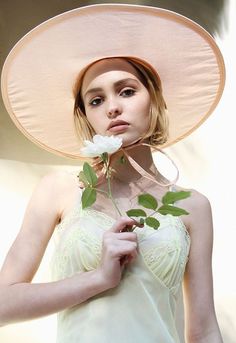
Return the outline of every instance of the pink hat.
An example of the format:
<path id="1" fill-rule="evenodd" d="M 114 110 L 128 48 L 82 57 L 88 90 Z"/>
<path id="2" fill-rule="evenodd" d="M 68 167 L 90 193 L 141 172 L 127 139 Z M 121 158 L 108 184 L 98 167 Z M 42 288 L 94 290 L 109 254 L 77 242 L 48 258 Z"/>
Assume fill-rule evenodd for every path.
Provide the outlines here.
<path id="1" fill-rule="evenodd" d="M 79 158 L 80 145 L 75 131 L 74 118 L 74 101 L 73 88 L 79 73 L 91 63 L 106 57 L 133 57 L 144 61 L 151 65 L 159 75 L 162 82 L 163 94 L 168 110 L 170 126 L 170 132 L 168 141 L 163 147 L 168 146 L 187 136 L 198 127 L 212 113 L 219 101 L 223 91 L 225 79 L 225 71 L 223 59 L 220 51 L 211 35 L 196 23 L 181 15 L 167 10 L 146 6 L 119 4 L 100 4 L 75 9 L 61 14 L 50 19 L 33 29 L 16 44 L 9 54 L 3 67 L 1 83 L 3 100 L 7 110 L 17 127 L 32 141 L 44 149 L 57 154 L 73 158 Z"/>

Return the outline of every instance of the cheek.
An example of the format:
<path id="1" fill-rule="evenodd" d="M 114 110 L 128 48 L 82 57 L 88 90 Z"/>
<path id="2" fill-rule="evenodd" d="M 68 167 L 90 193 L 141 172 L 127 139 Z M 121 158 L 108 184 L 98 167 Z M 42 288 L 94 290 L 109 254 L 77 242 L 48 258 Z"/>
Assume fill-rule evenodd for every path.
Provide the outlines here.
<path id="1" fill-rule="evenodd" d="M 98 121 L 98 118 L 97 111 L 91 111 L 91 109 L 87 108 L 85 108 L 85 112 L 87 119 L 91 125 L 92 125 Z"/>
<path id="2" fill-rule="evenodd" d="M 144 131 L 148 130 L 150 123 L 150 113 L 151 103 L 149 95 L 148 95 L 145 100 L 140 104 L 140 108 L 142 108 L 142 117 L 140 121 L 142 123 L 143 129 Z"/>
<path id="3" fill-rule="evenodd" d="M 98 134 L 103 134 L 103 127 L 101 117 L 97 112 L 91 113 L 88 111 L 87 110 L 86 115 L 87 119 L 91 126 L 93 127 L 94 131 Z"/>
<path id="4" fill-rule="evenodd" d="M 94 118 L 89 111 L 88 112 L 86 108 L 85 111 L 85 113 L 87 120 L 92 127 L 94 128 Z"/>
<path id="5" fill-rule="evenodd" d="M 141 116 L 144 117 L 148 116 L 150 111 L 151 102 L 149 94 L 145 92 L 145 93 L 140 94 L 137 98 L 133 97 L 130 102 L 129 105 L 129 110 L 133 112 L 134 110 L 141 118 Z"/>
<path id="6" fill-rule="evenodd" d="M 151 103 L 150 98 L 151 97 L 147 96 L 140 102 L 139 106 L 139 110 L 140 109 L 142 110 L 142 114 L 143 118 L 148 118 L 150 114 Z"/>

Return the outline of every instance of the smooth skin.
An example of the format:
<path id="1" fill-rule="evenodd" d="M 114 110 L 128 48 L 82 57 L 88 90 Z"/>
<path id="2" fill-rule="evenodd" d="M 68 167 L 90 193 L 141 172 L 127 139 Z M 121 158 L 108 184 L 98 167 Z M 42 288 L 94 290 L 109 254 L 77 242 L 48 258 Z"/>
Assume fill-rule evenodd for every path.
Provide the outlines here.
<path id="1" fill-rule="evenodd" d="M 36 284 L 31 282 L 39 266 L 56 224 L 66 216 L 75 205 L 79 190 L 77 180 L 71 175 L 64 172 L 53 172 L 43 177 L 35 189 L 28 204 L 20 231 L 8 253 L 0 273 L 0 325 L 6 325 L 12 323 L 36 318 L 54 313 L 81 303 L 90 298 L 104 291 L 117 286 L 121 279 L 123 269 L 137 257 L 138 251 L 138 242 L 135 232 L 126 232 L 128 226 L 136 225 L 134 220 L 124 217 L 117 220 L 111 229 L 106 231 L 103 237 L 102 256 L 98 269 L 84 273 L 78 273 L 73 276 L 56 282 L 40 283 Z M 191 248 L 184 279 L 184 288 L 186 323 L 186 343 L 223 343 L 215 314 L 213 295 L 212 260 L 213 230 L 211 208 L 208 200 L 203 194 L 191 189 L 192 196 L 178 204 L 183 207 L 191 214 L 181 217 L 189 232 L 191 239 Z M 150 104 L 150 98 L 145 88 L 140 81 L 135 71 L 126 61 L 119 59 L 97 62 L 88 71 L 84 80 L 82 91 L 87 117 L 96 132 L 100 134 L 111 134 L 108 128 L 111 120 L 122 120 L 129 123 L 128 128 L 115 134 L 123 138 L 124 145 L 128 145 L 137 140 L 145 133 Z M 131 193 L 136 191 L 135 187 L 139 184 L 140 176 L 128 163 L 116 165 L 114 158 L 113 165 L 117 172 L 116 177 L 113 181 L 115 195 L 119 198 L 128 185 L 132 185 Z M 148 172 L 154 174 L 156 169 L 152 159 L 152 154 L 148 147 L 135 147 L 131 153 L 133 158 Z M 160 198 L 166 191 L 165 187 L 151 185 L 152 190 Z M 129 209 L 129 199 L 122 201 L 123 210 Z M 98 91 L 87 92 L 94 88 Z M 116 85 L 120 81 L 121 88 Z"/>

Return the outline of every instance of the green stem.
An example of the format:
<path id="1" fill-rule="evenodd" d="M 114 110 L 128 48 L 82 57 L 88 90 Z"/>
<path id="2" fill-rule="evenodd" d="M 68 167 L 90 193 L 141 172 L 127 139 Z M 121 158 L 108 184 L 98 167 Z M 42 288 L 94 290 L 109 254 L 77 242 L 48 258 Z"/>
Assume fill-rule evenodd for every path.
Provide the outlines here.
<path id="1" fill-rule="evenodd" d="M 148 216 L 146 217 L 149 217 L 156 213 L 158 213 L 158 209 L 154 211 Z"/>
<path id="2" fill-rule="evenodd" d="M 153 214 L 158 213 L 158 209 L 154 211 L 152 213 L 146 217 L 145 218 L 145 219 L 151 217 Z M 133 231 L 137 226 L 136 224 L 134 227 L 133 226 L 131 231 Z"/>
<path id="3" fill-rule="evenodd" d="M 104 193 L 109 197 L 109 193 L 103 190 L 99 189 L 95 187 L 91 187 L 91 189 L 95 189 L 97 192 Z"/>
<path id="4" fill-rule="evenodd" d="M 117 205 L 112 196 L 111 185 L 110 177 L 109 172 L 109 168 L 108 166 L 107 173 L 108 189 L 108 193 L 109 197 L 111 200 L 115 208 L 118 212 L 121 217 L 122 215 L 122 214 L 119 209 Z"/>

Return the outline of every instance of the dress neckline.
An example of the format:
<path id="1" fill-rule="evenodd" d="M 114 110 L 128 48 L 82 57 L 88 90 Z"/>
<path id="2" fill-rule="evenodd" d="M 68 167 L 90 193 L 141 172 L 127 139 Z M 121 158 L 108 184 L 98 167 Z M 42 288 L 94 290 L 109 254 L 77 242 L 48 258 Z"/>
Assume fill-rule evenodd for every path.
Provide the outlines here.
<path id="1" fill-rule="evenodd" d="M 64 217 L 59 224 L 56 225 L 56 229 L 57 227 L 58 229 L 62 227 L 73 218 L 76 217 L 82 217 L 87 214 L 92 213 L 101 218 L 106 218 L 106 221 L 110 224 L 112 224 L 117 220 L 113 218 L 113 217 L 106 213 L 92 208 L 91 207 L 83 209 L 81 201 L 77 201 L 76 203 L 71 209 Z M 159 219 L 164 218 L 168 216 L 169 218 L 170 216 L 179 224 L 179 228 L 185 233 L 188 240 L 190 243 L 191 239 L 188 230 L 181 217 L 174 217 L 170 215 L 163 215 L 159 213 L 154 214 L 159 217 L 157 218 Z M 158 231 L 158 229 L 156 230 L 149 228 L 154 231 L 152 232 Z M 104 231 L 106 230 L 105 228 Z"/>

